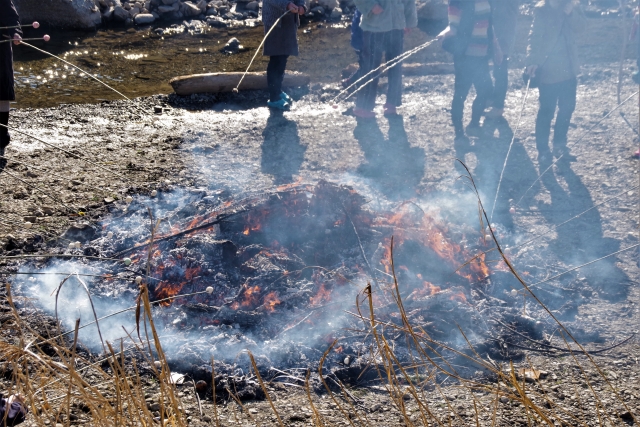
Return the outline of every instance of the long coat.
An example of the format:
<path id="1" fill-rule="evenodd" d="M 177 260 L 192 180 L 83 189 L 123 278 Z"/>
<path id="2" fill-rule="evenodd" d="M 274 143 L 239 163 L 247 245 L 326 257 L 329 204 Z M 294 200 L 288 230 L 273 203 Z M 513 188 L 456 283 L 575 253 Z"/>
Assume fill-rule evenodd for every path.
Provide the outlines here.
<path id="1" fill-rule="evenodd" d="M 362 16 L 360 23 L 360 27 L 363 31 L 372 32 L 386 32 L 394 30 L 401 30 L 416 27 L 418 22 L 417 17 L 416 0 L 355 0 L 354 3 L 361 12 Z M 376 4 L 383 8 L 383 12 L 377 15 L 373 14 L 372 10 Z"/>
<path id="2" fill-rule="evenodd" d="M 526 65 L 536 65 L 540 68 L 535 72 L 540 74 L 540 82 L 544 84 L 550 84 L 562 82 L 576 77 L 580 71 L 580 64 L 578 55 L 577 38 L 579 34 L 585 31 L 586 19 L 582 10 L 579 5 L 574 6 L 572 13 L 567 16 L 562 9 L 554 9 L 545 1 L 538 3 L 534 9 L 534 16 L 529 37 L 529 45 L 527 51 Z"/>
<path id="3" fill-rule="evenodd" d="M 0 101 L 10 101 L 15 100 L 13 63 L 12 42 L 4 42 L 0 44 Z M 0 0 L 0 27 L 15 26 L 20 25 L 19 17 L 12 0 Z M 12 37 L 16 34 L 23 34 L 19 28 L 14 29 L 0 30 L 0 39 L 5 40 Z"/>
<path id="4" fill-rule="evenodd" d="M 268 56 L 277 56 L 282 55 L 297 56 L 299 52 L 298 46 L 297 31 L 300 24 L 299 16 L 288 12 L 279 22 L 265 41 L 263 49 L 263 55 Z M 307 12 L 309 10 L 305 0 L 263 0 L 262 18 L 264 25 L 265 34 L 267 34 L 279 18 L 287 9 L 288 3 L 293 3 L 297 6 L 303 6 Z"/>

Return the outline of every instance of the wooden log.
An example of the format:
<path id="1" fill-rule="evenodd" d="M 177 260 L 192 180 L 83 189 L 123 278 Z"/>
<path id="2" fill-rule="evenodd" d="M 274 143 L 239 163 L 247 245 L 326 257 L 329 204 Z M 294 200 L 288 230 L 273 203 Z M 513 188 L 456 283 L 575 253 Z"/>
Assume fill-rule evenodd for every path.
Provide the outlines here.
<path id="1" fill-rule="evenodd" d="M 199 74 L 176 77 L 169 82 L 177 95 L 190 95 L 196 93 L 213 93 L 230 92 L 238 85 L 243 73 L 239 72 L 230 72 L 228 73 L 217 73 Z M 246 90 L 267 89 L 267 83 L 266 72 L 249 72 L 245 77 L 238 90 Z M 310 81 L 309 75 L 302 73 L 286 71 L 283 83 L 283 87 L 297 87 L 309 85 Z"/>

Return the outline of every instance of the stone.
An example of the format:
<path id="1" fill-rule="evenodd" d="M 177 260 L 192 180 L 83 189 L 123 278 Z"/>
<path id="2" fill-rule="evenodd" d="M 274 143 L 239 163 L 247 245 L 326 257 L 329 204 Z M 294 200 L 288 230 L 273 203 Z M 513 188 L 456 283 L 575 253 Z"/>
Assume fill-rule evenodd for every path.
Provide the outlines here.
<path id="1" fill-rule="evenodd" d="M 238 39 L 234 37 L 229 40 L 225 45 L 223 49 L 224 52 L 229 53 L 237 53 L 240 47 L 240 43 Z"/>
<path id="2" fill-rule="evenodd" d="M 65 232 L 62 237 L 68 240 L 73 241 L 87 242 L 92 240 L 96 238 L 96 230 L 88 224 L 84 223 L 85 224 L 75 224 L 69 227 Z"/>
<path id="3" fill-rule="evenodd" d="M 335 20 L 339 20 L 342 16 L 342 10 L 338 7 L 337 7 L 332 10 L 330 15 L 330 19 Z"/>
<path id="4" fill-rule="evenodd" d="M 217 16 L 218 14 L 218 12 L 216 8 L 214 7 L 210 8 L 209 8 L 206 13 L 207 16 Z"/>
<path id="5" fill-rule="evenodd" d="M 130 18 L 130 15 L 128 11 L 121 6 L 116 6 L 114 10 L 113 15 L 114 19 L 118 21 L 123 22 Z"/>
<path id="6" fill-rule="evenodd" d="M 319 6 L 321 6 L 326 10 L 333 10 L 333 9 L 338 7 L 339 3 L 338 0 L 319 0 L 318 2 Z"/>
<path id="7" fill-rule="evenodd" d="M 153 23 L 155 21 L 155 17 L 151 14 L 138 14 L 134 19 L 135 24 L 140 25 L 144 25 Z"/>
<path id="8" fill-rule="evenodd" d="M 221 19 L 223 18 L 217 17 L 211 17 L 207 19 L 207 24 L 212 27 L 215 28 L 225 28 L 229 25 Z"/>
<path id="9" fill-rule="evenodd" d="M 131 18 L 136 18 L 134 17 L 141 13 L 141 11 L 137 6 L 130 9 L 129 12 Z"/>
<path id="10" fill-rule="evenodd" d="M 83 29 L 94 29 L 102 23 L 102 16 L 99 7 L 97 7 L 93 1 L 79 0 L 48 0 L 44 7 L 42 0 L 15 0 L 15 4 L 22 22 L 30 22 L 37 21 L 41 23 L 45 22 L 52 25 L 66 28 Z"/>
<path id="11" fill-rule="evenodd" d="M 199 15 L 201 11 L 199 7 L 193 3 L 189 1 L 187 1 L 181 4 L 181 10 L 185 17 L 191 17 Z"/>
<path id="12" fill-rule="evenodd" d="M 33 224 L 34 223 L 37 221 L 37 217 L 35 216 L 25 216 L 24 219 L 25 222 L 29 222 Z"/>
<path id="13" fill-rule="evenodd" d="M 103 19 L 109 21 L 107 20 L 111 20 L 113 17 L 113 13 L 115 8 L 112 6 L 110 6 L 102 15 Z"/>
<path id="14" fill-rule="evenodd" d="M 254 0 L 246 4 L 245 8 L 250 11 L 257 11 L 259 8 L 259 4 L 258 2 Z"/>
<path id="15" fill-rule="evenodd" d="M 197 7 L 200 9 L 201 13 L 205 13 L 207 9 L 207 3 L 205 0 L 201 0 L 197 3 Z"/>
<path id="16" fill-rule="evenodd" d="M 173 4 L 178 2 L 178 0 L 162 0 L 162 3 L 165 5 L 173 5 Z"/>
<path id="17" fill-rule="evenodd" d="M 162 13 L 162 14 L 174 12 L 175 10 L 175 8 L 173 6 L 169 5 L 163 5 L 158 7 L 158 12 Z"/>
<path id="18" fill-rule="evenodd" d="M 225 5 L 220 5 L 222 6 L 217 7 L 218 12 L 221 16 L 228 13 L 229 11 L 229 7 Z"/>
<path id="19" fill-rule="evenodd" d="M 321 6 L 317 6 L 313 8 L 309 11 L 312 13 L 316 16 L 320 16 L 325 14 L 325 11 L 323 7 Z"/>

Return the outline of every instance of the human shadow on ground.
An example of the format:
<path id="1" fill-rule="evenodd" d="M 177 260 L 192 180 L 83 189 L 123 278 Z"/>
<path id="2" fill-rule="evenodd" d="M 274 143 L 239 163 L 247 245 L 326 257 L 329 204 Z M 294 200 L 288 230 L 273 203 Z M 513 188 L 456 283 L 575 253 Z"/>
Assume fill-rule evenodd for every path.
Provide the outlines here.
<path id="1" fill-rule="evenodd" d="M 366 161 L 358 167 L 357 173 L 363 177 L 370 179 L 374 187 L 392 201 L 415 197 L 417 189 L 425 173 L 425 149 L 411 146 L 404 125 L 404 117 L 397 115 L 388 118 L 389 126 L 388 137 L 386 138 L 375 120 L 359 119 L 353 133 L 363 150 Z"/>
<path id="2" fill-rule="evenodd" d="M 598 209 L 592 209 L 594 205 L 590 192 L 578 176 L 571 168 L 571 163 L 562 159 L 541 177 L 541 181 L 549 193 L 551 202 L 539 204 L 539 210 L 549 224 L 561 224 L 569 220 L 566 224 L 556 228 L 556 238 L 549 242 L 551 249 L 568 265 L 578 266 L 606 256 L 620 249 L 620 242 L 616 239 L 604 237 L 601 217 Z M 629 289 L 629 277 L 616 265 L 617 257 L 610 257 L 580 269 L 580 274 L 584 276 L 591 288 L 597 291 L 601 297 L 613 302 L 626 299 Z M 541 172 L 546 170 L 550 163 L 540 165 Z"/>
<path id="3" fill-rule="evenodd" d="M 492 222 L 510 230 L 514 227 L 513 216 L 510 212 L 510 208 L 524 192 L 524 188 L 529 186 L 537 179 L 537 171 L 523 146 L 517 138 L 509 151 L 509 147 L 513 137 L 513 131 L 505 118 L 484 121 L 482 138 L 472 138 L 469 142 L 454 142 L 456 158 L 463 161 L 475 156 L 474 167 L 470 167 L 475 183 L 482 197 L 482 202 L 486 211 Z M 510 154 L 503 174 L 502 172 L 507 154 Z M 527 206 L 531 198 L 523 200 L 523 204 Z M 500 182 L 497 200 L 496 193 Z M 458 168 L 463 173 L 467 172 Z"/>
<path id="4" fill-rule="evenodd" d="M 467 153 L 475 153 L 477 165 L 473 171 L 474 180 L 484 197 L 483 203 L 488 214 L 493 210 L 492 223 L 500 224 L 510 230 L 513 226 L 513 217 L 508 211 L 513 204 L 520 202 L 516 212 L 520 213 L 532 210 L 540 213 L 548 226 L 563 224 L 555 229 L 555 238 L 544 238 L 555 255 L 568 267 L 580 265 L 608 255 L 620 249 L 618 240 L 604 237 L 600 213 L 595 208 L 591 194 L 580 178 L 572 169 L 570 161 L 560 160 L 537 181 L 540 173 L 545 171 L 551 164 L 550 160 L 545 160 L 536 168 L 521 143 L 516 139 L 512 147 L 503 176 L 495 209 L 493 203 L 500 176 L 513 134 L 505 119 L 484 122 L 482 138 L 473 140 L 471 144 L 455 144 L 456 154 L 462 160 Z M 590 287 L 598 292 L 601 297 L 611 301 L 618 301 L 627 297 L 629 278 L 616 264 L 616 257 L 611 257 L 580 269 L 580 275 L 584 275 Z M 575 311 L 583 295 L 575 293 L 572 298 Z M 541 296 L 544 302 L 550 300 L 554 295 Z M 590 291 L 585 289 L 581 292 L 587 297 Z M 573 310 L 567 306 L 566 312 Z M 548 294 L 552 286 L 544 294 Z"/>
<path id="5" fill-rule="evenodd" d="M 282 112 L 271 111 L 265 128 L 262 134 L 264 139 L 261 148 L 262 153 L 261 160 L 261 172 L 272 176 L 274 180 L 274 184 L 279 185 L 290 183 L 294 180 L 293 176 L 297 174 L 304 160 L 304 156 L 307 149 L 306 145 L 302 145 L 300 139 L 296 122 L 289 120 L 283 116 Z"/>

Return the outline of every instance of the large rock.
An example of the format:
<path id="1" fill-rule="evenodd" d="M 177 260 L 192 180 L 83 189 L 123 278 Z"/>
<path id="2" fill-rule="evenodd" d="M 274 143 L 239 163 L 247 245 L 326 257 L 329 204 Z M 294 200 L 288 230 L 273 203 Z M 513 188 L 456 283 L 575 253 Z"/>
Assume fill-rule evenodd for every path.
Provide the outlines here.
<path id="1" fill-rule="evenodd" d="M 116 6 L 113 13 L 113 16 L 115 20 L 123 22 L 125 21 L 131 17 L 128 11 L 121 6 Z"/>
<path id="2" fill-rule="evenodd" d="M 135 16 L 134 20 L 135 24 L 140 25 L 144 25 L 153 23 L 155 21 L 155 17 L 151 14 L 139 14 Z"/>
<path id="3" fill-rule="evenodd" d="M 338 7 L 340 1 L 336 0 L 319 0 L 318 2 L 319 6 L 323 7 L 324 10 L 332 10 L 337 7 Z"/>
<path id="4" fill-rule="evenodd" d="M 181 10 L 185 17 L 198 16 L 201 12 L 201 11 L 199 7 L 193 3 L 189 1 L 187 1 L 181 4 Z"/>
<path id="5" fill-rule="evenodd" d="M 81 29 L 94 29 L 102 22 L 102 16 L 99 9 L 96 5 L 93 0 L 15 0 L 14 2 L 18 10 L 22 22 L 30 22 L 37 21 L 42 23 L 45 22 L 57 27 Z"/>

